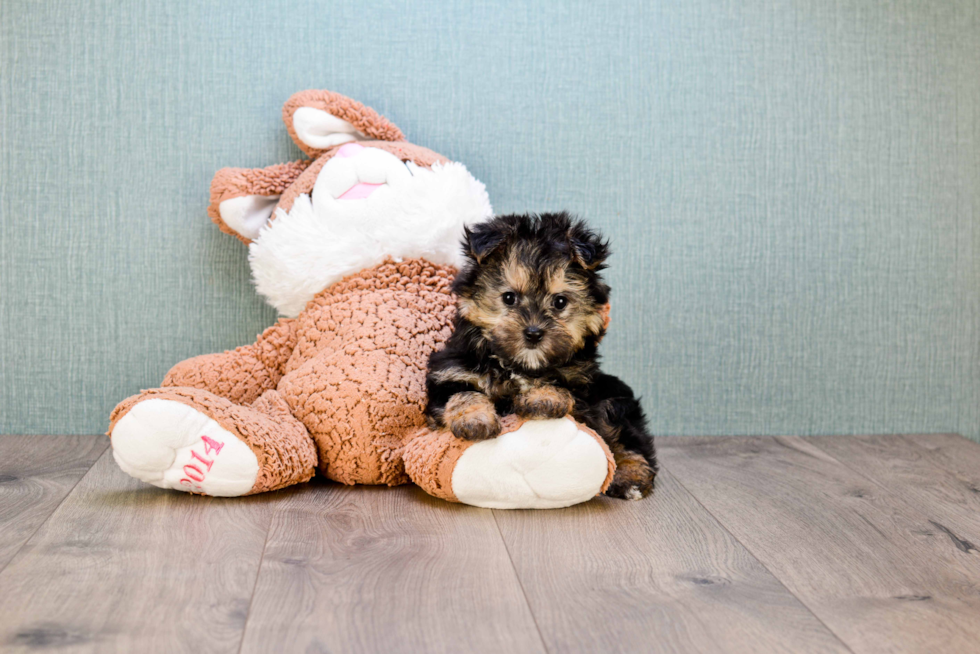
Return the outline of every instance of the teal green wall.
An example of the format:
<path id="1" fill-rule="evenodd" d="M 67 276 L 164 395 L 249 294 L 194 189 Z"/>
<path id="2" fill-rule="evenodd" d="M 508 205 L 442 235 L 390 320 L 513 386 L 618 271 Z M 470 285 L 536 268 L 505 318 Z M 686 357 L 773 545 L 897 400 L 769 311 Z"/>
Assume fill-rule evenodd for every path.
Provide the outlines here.
<path id="1" fill-rule="evenodd" d="M 328 87 L 372 105 L 392 119 L 415 141 L 464 162 L 486 184 L 498 212 L 568 208 L 587 216 L 610 235 L 616 252 L 609 275 L 614 291 L 613 328 L 604 346 L 607 367 L 638 387 L 657 434 L 755 434 L 956 431 L 980 438 L 980 4 L 966 0 L 896 2 L 775 0 L 527 3 L 177 1 L 128 3 L 1 1 L 0 15 L 0 433 L 100 432 L 116 401 L 158 382 L 170 365 L 186 357 L 245 344 L 275 318 L 250 287 L 244 247 L 212 226 L 205 211 L 212 172 L 223 166 L 262 166 L 298 156 L 279 119 L 281 103 L 296 90 Z"/>

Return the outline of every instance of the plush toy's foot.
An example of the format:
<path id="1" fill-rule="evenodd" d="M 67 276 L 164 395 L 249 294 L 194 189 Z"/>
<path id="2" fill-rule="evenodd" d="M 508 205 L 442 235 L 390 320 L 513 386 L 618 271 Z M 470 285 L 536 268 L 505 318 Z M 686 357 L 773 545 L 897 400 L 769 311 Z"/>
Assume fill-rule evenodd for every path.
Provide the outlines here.
<path id="1" fill-rule="evenodd" d="M 476 442 L 459 440 L 447 432 L 423 431 L 407 445 L 404 454 L 406 471 L 415 483 L 434 496 L 480 507 L 505 509 L 560 508 L 587 501 L 604 491 L 612 479 L 615 469 L 613 457 L 605 443 L 591 430 L 569 418 L 523 422 L 507 415 L 501 435 L 493 439 Z"/>
<path id="2" fill-rule="evenodd" d="M 162 399 L 149 399 L 134 406 L 115 426 L 111 433 L 114 459 L 123 471 L 132 476 L 159 487 L 220 496 L 244 496 L 253 489 L 259 470 L 258 459 L 249 447 L 234 434 L 223 428 L 207 415 L 181 402 Z"/>
<path id="3" fill-rule="evenodd" d="M 114 459 L 125 473 L 158 487 L 216 496 L 239 496 L 282 487 L 307 480 L 311 477 L 316 459 L 312 441 L 303 426 L 290 415 L 284 402 L 271 390 L 249 407 L 239 406 L 201 389 L 168 388 L 144 392 L 121 403 L 113 413 L 110 429 Z"/>

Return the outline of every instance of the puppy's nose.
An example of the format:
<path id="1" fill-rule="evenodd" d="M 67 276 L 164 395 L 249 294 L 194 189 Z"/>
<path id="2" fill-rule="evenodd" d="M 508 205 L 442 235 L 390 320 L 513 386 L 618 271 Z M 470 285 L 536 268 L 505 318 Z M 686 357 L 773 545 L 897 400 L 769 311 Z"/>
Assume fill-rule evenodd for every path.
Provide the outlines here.
<path id="1" fill-rule="evenodd" d="M 524 329 L 524 336 L 526 341 L 530 344 L 537 344 L 543 339 L 544 331 L 541 327 L 535 326 L 529 326 Z"/>

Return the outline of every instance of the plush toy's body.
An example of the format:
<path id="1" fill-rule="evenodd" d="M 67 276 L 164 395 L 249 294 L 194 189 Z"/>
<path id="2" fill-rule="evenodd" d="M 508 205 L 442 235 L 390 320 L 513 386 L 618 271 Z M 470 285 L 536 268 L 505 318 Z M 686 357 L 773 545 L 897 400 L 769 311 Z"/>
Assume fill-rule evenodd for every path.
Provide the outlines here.
<path id="1" fill-rule="evenodd" d="M 476 505 L 505 508 L 544 508 L 565 506 L 589 499 L 607 487 L 615 468 L 608 447 L 592 431 L 570 419 L 524 422 L 508 416 L 501 437 L 477 443 L 425 429 L 425 368 L 429 354 L 449 338 L 455 307 L 450 285 L 460 260 L 459 240 L 464 225 L 488 220 L 492 212 L 483 186 L 460 164 L 405 141 L 397 128 L 367 107 L 327 91 L 308 91 L 292 96 L 283 113 L 292 138 L 313 159 L 259 169 L 224 169 L 215 176 L 209 213 L 220 228 L 249 243 L 249 258 L 258 289 L 285 317 L 260 335 L 256 343 L 220 354 L 198 356 L 174 366 L 160 387 L 125 400 L 113 411 L 109 431 L 116 460 L 125 472 L 157 486 L 219 496 L 237 496 L 279 488 L 308 480 L 316 469 L 338 482 L 394 485 L 413 481 L 435 496 Z"/>

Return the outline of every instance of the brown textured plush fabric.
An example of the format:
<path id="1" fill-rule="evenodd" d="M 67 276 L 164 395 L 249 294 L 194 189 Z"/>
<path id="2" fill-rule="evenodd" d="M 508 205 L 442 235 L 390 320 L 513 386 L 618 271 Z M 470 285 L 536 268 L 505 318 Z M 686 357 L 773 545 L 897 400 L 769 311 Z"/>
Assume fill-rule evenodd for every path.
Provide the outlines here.
<path id="1" fill-rule="evenodd" d="M 467 441 L 456 438 L 449 432 L 436 432 L 423 428 L 413 435 L 403 452 L 405 470 L 414 483 L 431 495 L 452 502 L 459 502 L 452 489 L 452 473 L 459 458 L 475 441 Z"/>
<path id="2" fill-rule="evenodd" d="M 249 494 L 272 490 L 307 481 L 314 475 L 317 454 L 306 428 L 292 416 L 286 403 L 274 390 L 267 391 L 250 406 L 239 405 L 210 391 L 194 388 L 161 388 L 144 391 L 121 402 L 111 414 L 109 430 L 110 434 L 118 421 L 140 401 L 151 399 L 169 400 L 185 404 L 211 417 L 222 427 L 238 437 L 251 448 L 258 461 L 259 471 L 255 484 Z"/>
<path id="3" fill-rule="evenodd" d="M 428 355 L 449 337 L 455 308 L 450 288 L 455 269 L 415 259 L 397 263 L 389 262 L 344 279 L 317 295 L 296 320 L 296 345 L 277 388 L 296 416 L 308 429 L 317 445 L 321 470 L 330 478 L 344 483 L 393 484 L 406 482 L 400 458 L 382 454 L 391 450 L 391 438 L 400 441 L 424 425 L 425 377 Z"/>
<path id="4" fill-rule="evenodd" d="M 375 110 L 345 96 L 326 90 L 307 90 L 293 94 L 283 106 L 282 116 L 291 137 L 308 156 L 315 158 L 325 152 L 302 143 L 297 136 L 293 123 L 293 114 L 301 107 L 310 107 L 324 111 L 351 124 L 360 132 L 368 137 L 382 141 L 404 141 L 405 137 L 398 127 L 379 114 Z"/>
<path id="5" fill-rule="evenodd" d="M 266 391 L 276 388 L 285 370 L 285 366 L 296 344 L 296 320 L 284 318 L 258 336 L 256 343 L 239 347 L 232 351 L 198 356 L 176 364 L 165 376 L 162 387 L 188 387 L 208 390 L 237 404 L 250 404 Z"/>
<path id="6" fill-rule="evenodd" d="M 261 471 L 254 493 L 309 479 L 315 462 L 327 477 L 348 484 L 399 484 L 408 482 L 401 456 L 406 439 L 424 426 L 425 374 L 429 354 L 450 336 L 455 303 L 449 287 L 456 270 L 417 258 L 399 262 L 389 261 L 346 278 L 315 296 L 298 318 L 281 320 L 258 337 L 256 343 L 219 354 L 199 356 L 178 364 L 166 375 L 163 388 L 147 391 L 123 401 L 112 414 L 110 429 L 136 402 L 153 397 L 183 402 L 207 414 L 232 433 L 238 434 L 258 455 Z"/>
<path id="7" fill-rule="evenodd" d="M 226 200 L 249 195 L 278 196 L 283 194 L 312 162 L 311 160 L 298 160 L 261 168 L 223 168 L 216 173 L 211 184 L 208 214 L 221 231 L 235 236 L 246 244 L 250 241 L 227 226 L 221 218 L 219 209 L 220 203 Z"/>

